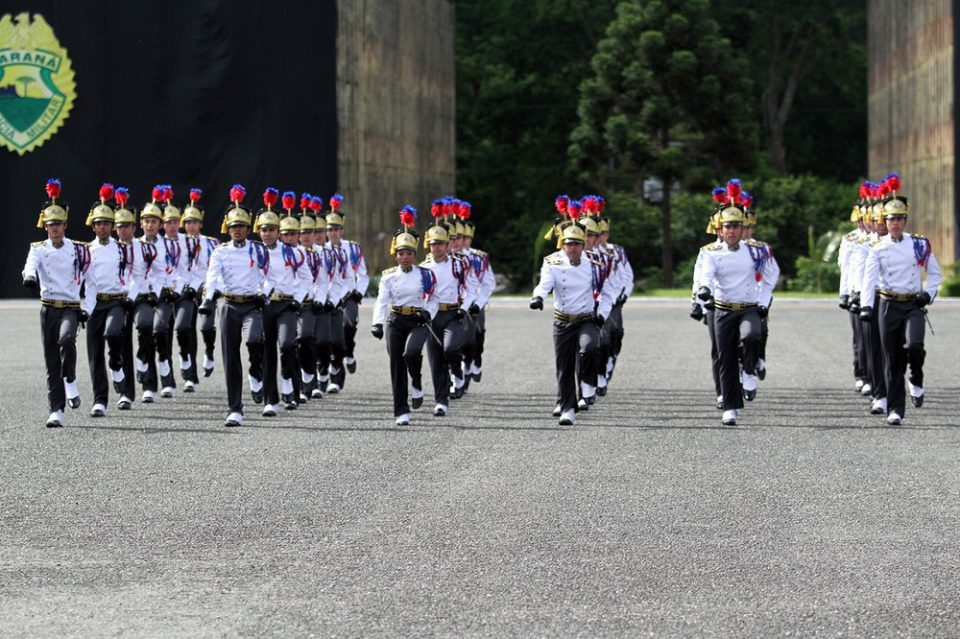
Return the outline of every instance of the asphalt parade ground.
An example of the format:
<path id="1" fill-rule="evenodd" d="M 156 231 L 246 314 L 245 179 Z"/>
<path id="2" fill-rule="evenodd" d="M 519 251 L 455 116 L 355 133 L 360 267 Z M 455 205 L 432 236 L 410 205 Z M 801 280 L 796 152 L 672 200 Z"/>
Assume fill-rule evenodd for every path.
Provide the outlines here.
<path id="1" fill-rule="evenodd" d="M 357 373 L 347 378 L 345 392 L 267 419 L 248 401 L 244 428 L 227 430 L 223 370 L 202 381 L 199 392 L 120 413 L 112 400 L 106 418 L 90 418 L 91 392 L 81 330 L 78 367 L 83 406 L 67 414 L 66 428 L 49 431 L 36 302 L 4 302 L 0 312 L 0 636 L 192 636 L 698 636 L 958 636 L 960 625 L 960 301 L 939 299 L 929 310 L 936 335 L 927 330 L 926 405 L 909 407 L 902 427 L 888 427 L 853 390 L 848 320 L 833 301 L 777 301 L 771 312 L 767 377 L 736 427 L 723 427 L 714 404 L 706 327 L 689 320 L 686 300 L 631 300 L 625 308 L 625 345 L 607 396 L 567 428 L 551 417 L 555 394 L 550 311 L 530 312 L 522 300 L 496 300 L 490 307 L 483 379 L 442 418 L 432 417 L 430 395 L 408 428 L 393 427 L 386 349 L 368 333 L 371 299 L 362 304 Z"/>

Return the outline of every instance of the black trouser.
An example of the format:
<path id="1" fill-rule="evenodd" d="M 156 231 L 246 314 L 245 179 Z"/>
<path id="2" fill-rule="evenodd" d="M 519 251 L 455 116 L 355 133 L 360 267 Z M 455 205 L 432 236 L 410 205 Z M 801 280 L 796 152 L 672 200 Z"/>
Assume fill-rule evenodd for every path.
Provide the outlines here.
<path id="1" fill-rule="evenodd" d="M 329 314 L 329 358 L 330 382 L 338 384 L 342 389 L 345 381 L 345 373 L 343 361 L 346 352 L 346 348 L 344 324 L 344 313 L 343 309 L 337 309 Z"/>
<path id="2" fill-rule="evenodd" d="M 863 323 L 860 321 L 859 314 L 849 313 L 849 315 L 852 332 L 852 341 L 853 367 L 855 379 L 864 381 L 867 376 L 867 370 L 862 366 L 861 349 L 863 338 Z"/>
<path id="3" fill-rule="evenodd" d="M 456 317 L 456 311 L 451 310 L 437 312 L 431 323 L 431 327 L 435 335 L 443 341 L 442 347 L 431 335 L 427 340 L 427 351 L 436 403 L 449 405 L 450 377 L 451 373 L 459 379 L 463 378 L 461 348 L 463 340 L 463 322 Z"/>
<path id="4" fill-rule="evenodd" d="M 359 315 L 359 302 L 352 297 L 345 300 L 343 312 L 344 352 L 345 357 L 354 358 L 355 344 L 355 337 L 357 333 L 357 327 Z"/>
<path id="5" fill-rule="evenodd" d="M 873 323 L 861 322 L 861 342 L 860 347 L 866 356 L 867 368 L 863 373 L 861 379 L 871 384 L 871 394 L 874 399 L 879 399 L 887 396 L 883 352 L 879 324 Z"/>
<path id="6" fill-rule="evenodd" d="M 136 305 L 133 314 L 133 322 L 136 329 L 138 346 L 136 357 L 147 364 L 147 370 L 140 378 L 143 389 L 155 392 L 158 384 L 156 362 L 156 344 L 154 332 L 156 309 L 145 301 L 139 300 Z"/>
<path id="7" fill-rule="evenodd" d="M 711 345 L 711 368 L 717 397 L 722 395 L 722 391 L 720 379 L 720 366 L 715 327 L 715 311 L 705 310 L 705 314 Z"/>
<path id="8" fill-rule="evenodd" d="M 133 348 L 133 342 L 134 310 L 125 310 L 124 315 L 124 322 L 122 332 L 122 345 L 123 369 L 125 376 L 121 395 L 132 401 L 136 393 L 136 381 Z"/>
<path id="9" fill-rule="evenodd" d="M 390 359 L 390 369 L 395 417 L 409 413 L 407 374 L 409 373 L 413 386 L 422 389 L 422 352 L 424 343 L 428 337 L 426 326 L 418 324 L 413 317 L 392 313 L 388 316 L 385 334 L 387 351 Z"/>
<path id="10" fill-rule="evenodd" d="M 610 344 L 610 354 L 614 358 L 618 357 L 622 347 L 624 333 L 622 312 L 623 304 L 615 304 L 612 309 L 609 317 L 605 323 L 604 328 L 609 334 Z"/>
<path id="11" fill-rule="evenodd" d="M 743 408 L 743 395 L 740 377 L 740 364 L 738 360 L 741 344 L 743 356 L 742 366 L 745 374 L 755 375 L 758 349 L 760 341 L 760 318 L 755 307 L 734 311 L 714 310 L 714 328 L 718 352 L 721 389 L 724 411 Z"/>
<path id="12" fill-rule="evenodd" d="M 189 358 L 190 366 L 186 369 L 181 368 L 183 380 L 199 383 L 197 364 L 196 360 L 198 347 L 196 329 L 198 314 L 198 307 L 195 299 L 181 298 L 176 305 L 175 310 L 174 331 L 175 329 L 181 362 Z"/>
<path id="13" fill-rule="evenodd" d="M 293 377 L 295 392 L 299 395 L 302 387 L 308 391 L 316 386 L 316 327 L 317 315 L 312 311 L 311 302 L 305 300 L 303 308 L 298 318 L 297 325 L 296 350 L 297 361 L 301 372 Z M 304 374 L 314 377 L 309 383 L 304 383 L 302 379 Z"/>
<path id="14" fill-rule="evenodd" d="M 242 400 L 243 386 L 242 364 L 240 349 L 242 343 L 246 343 L 249 359 L 249 374 L 259 380 L 263 379 L 262 361 L 263 355 L 263 326 L 261 313 L 252 302 L 236 303 L 227 301 L 223 306 L 221 313 L 221 336 L 222 356 L 230 411 L 243 414 L 243 404 Z"/>
<path id="15" fill-rule="evenodd" d="M 174 302 L 160 300 L 155 310 L 154 323 L 154 336 L 156 347 L 156 353 L 158 361 L 167 361 L 170 365 L 170 372 L 166 376 L 160 375 L 160 383 L 162 387 L 176 388 L 175 378 L 172 359 L 172 355 L 174 324 Z"/>
<path id="16" fill-rule="evenodd" d="M 197 320 L 201 334 L 202 334 L 205 346 L 205 354 L 208 359 L 213 360 L 216 340 L 216 303 L 211 312 L 206 315 L 200 315 Z M 198 299 L 202 299 L 202 295 L 198 292 Z"/>
<path id="17" fill-rule="evenodd" d="M 105 345 L 109 346 L 109 369 L 118 370 L 124 366 L 123 349 L 123 342 L 126 313 L 122 301 L 98 301 L 86 324 L 86 343 L 88 363 L 90 368 L 94 399 L 94 404 L 106 404 L 109 399 L 110 382 L 104 363 L 104 353 Z"/>
<path id="18" fill-rule="evenodd" d="M 278 372 L 284 377 L 292 380 L 298 373 L 298 366 L 296 349 L 297 319 L 296 313 L 289 309 L 290 301 L 271 301 L 263 310 L 263 339 L 265 355 L 264 362 L 264 401 L 269 404 L 277 404 L 280 400 L 277 379 Z M 278 347 L 280 352 L 278 371 Z"/>
<path id="19" fill-rule="evenodd" d="M 560 401 L 561 411 L 576 410 L 578 397 L 577 376 L 578 361 L 581 363 L 580 379 L 589 384 L 596 385 L 596 363 L 599 356 L 599 329 L 591 318 L 573 322 L 554 318 L 554 338 L 556 371 Z"/>
<path id="20" fill-rule="evenodd" d="M 914 386 L 923 387 L 923 365 L 925 358 L 924 339 L 925 331 L 923 310 L 912 301 L 901 302 L 880 297 L 878 317 L 883 355 L 888 404 L 888 414 L 894 412 L 903 417 L 905 413 L 906 397 L 904 377 L 908 363 L 910 367 L 910 381 Z"/>
<path id="21" fill-rule="evenodd" d="M 316 361 L 312 370 L 318 375 L 318 383 L 327 379 L 331 357 L 331 349 L 330 345 L 331 335 L 331 314 L 327 312 L 323 312 L 316 316 L 314 325 L 315 351 Z"/>
<path id="22" fill-rule="evenodd" d="M 41 306 L 41 335 L 47 374 L 47 384 L 48 404 L 51 412 L 64 410 L 66 399 L 64 380 L 72 382 L 76 380 L 76 339 L 79 323 L 78 308 L 55 308 L 51 306 Z"/>

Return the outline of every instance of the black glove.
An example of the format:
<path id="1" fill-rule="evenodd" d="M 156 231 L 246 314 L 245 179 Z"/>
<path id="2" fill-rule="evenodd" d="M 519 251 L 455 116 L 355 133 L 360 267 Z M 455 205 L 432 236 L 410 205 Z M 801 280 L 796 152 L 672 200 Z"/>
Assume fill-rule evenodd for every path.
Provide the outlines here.
<path id="1" fill-rule="evenodd" d="M 625 293 L 621 293 L 619 297 L 617 298 L 616 305 L 620 306 L 624 305 L 628 298 Z"/>
<path id="2" fill-rule="evenodd" d="M 257 294 L 253 300 L 254 308 L 258 310 L 262 310 L 266 304 L 266 296 L 262 294 Z"/>
<path id="3" fill-rule="evenodd" d="M 431 320 L 429 313 L 422 309 L 418 309 L 413 315 L 415 322 L 419 325 L 424 325 L 428 324 Z"/>
<path id="4" fill-rule="evenodd" d="M 318 315 L 322 313 L 324 309 L 324 303 L 317 300 L 315 300 L 311 303 L 311 307 L 310 309 L 313 314 Z"/>
<path id="5" fill-rule="evenodd" d="M 531 298 L 529 305 L 530 309 L 535 310 L 543 310 L 543 298 L 537 296 Z"/>
<path id="6" fill-rule="evenodd" d="M 476 318 L 479 316 L 481 309 L 476 303 L 472 303 L 468 310 L 471 317 Z"/>
<path id="7" fill-rule="evenodd" d="M 177 292 L 175 291 L 170 293 L 170 300 L 173 304 L 177 304 L 180 300 L 182 296 Z"/>
<path id="8" fill-rule="evenodd" d="M 135 302 L 128 297 L 125 297 L 122 303 L 124 310 L 128 312 L 132 311 L 135 307 Z"/>
<path id="9" fill-rule="evenodd" d="M 465 318 L 466 314 L 462 308 L 458 308 L 455 312 L 455 316 L 457 320 L 462 320 Z"/>
<path id="10" fill-rule="evenodd" d="M 919 308 L 923 308 L 928 305 L 931 301 L 931 296 L 925 290 L 915 297 L 915 302 Z"/>
<path id="11" fill-rule="evenodd" d="M 873 321 L 873 308 L 869 306 L 861 308 L 859 315 L 861 321 L 869 323 Z"/>
<path id="12" fill-rule="evenodd" d="M 197 291 L 193 288 L 188 286 L 189 287 L 185 287 L 182 293 L 182 298 L 187 300 L 191 300 L 195 299 L 197 295 Z"/>
<path id="13" fill-rule="evenodd" d="M 707 311 L 715 311 L 715 300 L 711 297 L 705 300 L 703 304 L 703 308 Z"/>
<path id="14" fill-rule="evenodd" d="M 215 290 L 215 291 L 212 298 L 214 302 L 215 302 L 223 296 L 223 292 L 219 290 Z"/>
<path id="15" fill-rule="evenodd" d="M 287 309 L 295 313 L 299 313 L 303 305 L 297 300 L 293 300 L 288 303 Z"/>
<path id="16" fill-rule="evenodd" d="M 701 301 L 706 301 L 712 298 L 712 294 L 709 288 L 703 286 L 698 289 L 697 296 Z"/>
<path id="17" fill-rule="evenodd" d="M 356 290 L 352 292 L 352 298 L 356 301 L 358 305 L 362 303 L 363 295 L 359 290 Z"/>
<path id="18" fill-rule="evenodd" d="M 861 310 L 860 301 L 860 293 L 854 293 L 850 298 L 849 308 L 848 310 L 855 315 L 859 315 Z"/>
<path id="19" fill-rule="evenodd" d="M 330 301 L 329 300 L 324 303 L 324 311 L 328 313 L 332 313 L 335 309 L 335 305 Z"/>
<path id="20" fill-rule="evenodd" d="M 147 294 L 145 302 L 150 306 L 155 308 L 158 305 L 159 301 L 156 293 L 150 292 L 152 293 Z"/>
<path id="21" fill-rule="evenodd" d="M 704 317 L 704 312 L 702 306 L 696 302 L 692 302 L 691 307 L 690 316 L 693 320 L 698 321 L 702 320 Z"/>
<path id="22" fill-rule="evenodd" d="M 768 315 L 769 311 L 768 307 L 761 305 L 759 305 L 757 311 L 760 318 L 766 318 Z"/>
<path id="23" fill-rule="evenodd" d="M 596 314 L 594 318 L 594 322 L 597 327 L 602 329 L 604 325 L 605 320 L 603 316 L 599 314 Z"/>
<path id="24" fill-rule="evenodd" d="M 383 324 L 374 324 L 371 330 L 371 333 L 375 338 L 379 340 L 383 338 L 384 334 Z"/>
<path id="25" fill-rule="evenodd" d="M 78 320 L 81 327 L 85 328 L 86 323 L 89 319 L 89 315 L 87 311 L 82 309 L 78 311 Z"/>
<path id="26" fill-rule="evenodd" d="M 173 292 L 169 290 L 162 290 L 158 300 L 161 302 L 173 302 Z"/>
<path id="27" fill-rule="evenodd" d="M 345 307 L 345 304 L 346 298 L 342 298 L 336 305 L 334 310 L 338 311 L 342 311 Z"/>
<path id="28" fill-rule="evenodd" d="M 38 279 L 32 276 L 28 276 L 23 279 L 23 286 L 32 291 L 36 291 L 39 290 L 39 284 Z"/>
<path id="29" fill-rule="evenodd" d="M 845 310 L 849 310 L 850 306 L 850 296 L 846 294 L 840 296 L 839 303 L 839 308 Z"/>
<path id="30" fill-rule="evenodd" d="M 200 305 L 198 309 L 198 313 L 202 315 L 209 315 L 214 311 L 216 302 L 212 299 L 205 299 Z"/>

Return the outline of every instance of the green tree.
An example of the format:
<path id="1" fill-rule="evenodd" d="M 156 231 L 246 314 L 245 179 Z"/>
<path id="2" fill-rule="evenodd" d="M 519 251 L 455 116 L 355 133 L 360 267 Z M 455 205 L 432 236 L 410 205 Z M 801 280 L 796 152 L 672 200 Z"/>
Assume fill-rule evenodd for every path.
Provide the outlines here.
<path id="1" fill-rule="evenodd" d="M 756 144 L 751 105 L 751 86 L 744 57 L 721 32 L 712 15 L 709 0 L 629 0 L 618 3 L 616 17 L 609 24 L 592 61 L 592 75 L 580 85 L 579 122 L 571 135 L 570 158 L 584 181 L 595 180 L 605 190 L 626 190 L 641 195 L 645 177 L 656 177 L 663 185 L 660 202 L 661 261 L 665 286 L 673 286 L 673 247 L 671 227 L 671 188 L 696 175 L 698 165 L 713 167 L 716 172 L 748 168 Z"/>

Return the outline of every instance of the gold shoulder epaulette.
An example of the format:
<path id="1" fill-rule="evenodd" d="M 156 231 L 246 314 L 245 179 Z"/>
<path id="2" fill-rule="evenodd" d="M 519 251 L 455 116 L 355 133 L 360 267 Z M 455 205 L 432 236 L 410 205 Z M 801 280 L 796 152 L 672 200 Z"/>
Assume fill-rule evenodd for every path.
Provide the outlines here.
<path id="1" fill-rule="evenodd" d="M 90 242 L 85 241 L 71 240 L 75 245 L 85 246 L 89 246 Z"/>
<path id="2" fill-rule="evenodd" d="M 869 243 L 869 247 L 873 247 L 881 243 L 883 240 L 885 236 L 881 236 L 873 240 Z"/>
<path id="3" fill-rule="evenodd" d="M 35 248 L 39 248 L 43 246 L 44 242 L 44 241 L 40 240 L 42 241 L 31 242 L 31 247 Z"/>
<path id="4" fill-rule="evenodd" d="M 703 250 L 710 251 L 714 251 L 720 249 L 725 244 L 721 243 L 714 242 L 706 245 L 701 249 Z"/>
<path id="5" fill-rule="evenodd" d="M 559 265 L 564 263 L 563 258 L 556 254 L 552 254 L 544 258 L 544 259 L 548 264 L 553 265 Z"/>
<path id="6" fill-rule="evenodd" d="M 489 255 L 484 251 L 479 249 L 472 249 L 473 251 L 474 252 L 480 256 L 485 256 Z"/>
<path id="7" fill-rule="evenodd" d="M 386 275 L 394 272 L 398 270 L 399 266 L 396 266 L 389 268 L 382 271 L 381 275 Z"/>
<path id="8" fill-rule="evenodd" d="M 920 240 L 928 239 L 924 236 L 919 234 L 911 234 L 911 237 L 914 239 L 922 239 Z"/>
<path id="9" fill-rule="evenodd" d="M 850 241 L 854 241 L 861 237 L 861 236 L 856 230 L 854 231 L 849 232 L 843 236 L 846 240 Z"/>

